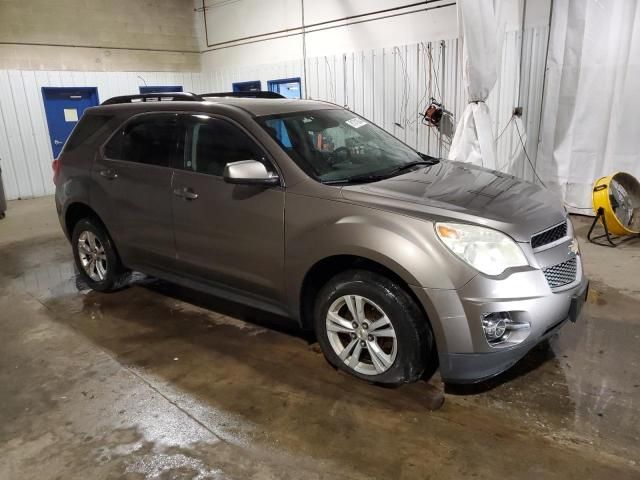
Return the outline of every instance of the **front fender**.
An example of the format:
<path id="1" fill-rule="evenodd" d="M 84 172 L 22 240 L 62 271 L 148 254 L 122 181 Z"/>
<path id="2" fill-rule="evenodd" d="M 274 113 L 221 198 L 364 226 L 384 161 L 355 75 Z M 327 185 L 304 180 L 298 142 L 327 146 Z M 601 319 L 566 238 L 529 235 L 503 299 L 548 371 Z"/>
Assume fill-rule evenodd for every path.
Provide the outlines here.
<path id="1" fill-rule="evenodd" d="M 292 306 L 293 312 L 299 312 L 299 299 L 305 276 L 317 263 L 329 257 L 340 255 L 350 255 L 364 258 L 382 265 L 395 273 L 408 285 L 425 288 L 452 289 L 462 286 L 475 276 L 475 272 L 451 254 L 437 238 L 431 222 L 373 208 L 353 204 L 342 201 L 293 195 L 287 198 L 286 217 L 286 251 L 285 268 L 287 296 L 295 302 Z"/>

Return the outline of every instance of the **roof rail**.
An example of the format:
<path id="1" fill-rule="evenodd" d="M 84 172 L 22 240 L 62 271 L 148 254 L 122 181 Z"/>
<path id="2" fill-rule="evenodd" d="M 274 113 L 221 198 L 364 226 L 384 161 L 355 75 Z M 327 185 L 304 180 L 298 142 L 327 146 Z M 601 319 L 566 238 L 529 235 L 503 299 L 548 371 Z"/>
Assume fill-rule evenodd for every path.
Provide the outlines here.
<path id="1" fill-rule="evenodd" d="M 225 97 L 248 98 L 265 98 L 269 99 L 286 98 L 282 95 L 278 93 L 270 91 L 249 91 L 245 92 L 220 92 L 201 94 L 200 97 Z"/>
<path id="2" fill-rule="evenodd" d="M 167 92 L 165 93 L 150 93 L 144 94 L 128 95 L 113 97 L 105 101 L 100 105 L 106 105 L 130 103 L 149 102 L 178 101 L 205 101 L 202 97 L 193 93 L 185 92 Z"/>

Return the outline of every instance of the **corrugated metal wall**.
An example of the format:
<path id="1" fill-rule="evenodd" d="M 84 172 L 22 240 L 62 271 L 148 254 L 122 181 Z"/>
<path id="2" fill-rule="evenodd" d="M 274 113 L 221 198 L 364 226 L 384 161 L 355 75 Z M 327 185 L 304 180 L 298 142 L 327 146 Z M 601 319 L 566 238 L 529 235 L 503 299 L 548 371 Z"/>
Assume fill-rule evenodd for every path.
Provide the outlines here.
<path id="1" fill-rule="evenodd" d="M 185 91 L 203 92 L 212 88 L 212 74 L 198 73 L 75 72 L 67 71 L 14 71 L 0 70 L 0 163 L 7 199 L 24 198 L 47 195 L 54 192 L 51 164 L 53 158 L 41 91 L 41 87 L 97 87 L 100 101 L 113 96 L 138 93 L 138 86 L 146 84 L 151 85 L 182 85 Z"/>
<path id="2" fill-rule="evenodd" d="M 340 54 L 306 59 L 306 90 L 309 98 L 324 100 L 347 106 L 423 152 L 439 156 L 447 156 L 456 125 L 466 103 L 463 85 L 461 43 L 456 39 L 445 40 Z M 523 142 L 528 156 L 534 166 L 537 150 L 548 27 L 542 27 L 520 31 L 512 31 L 505 34 L 497 83 L 488 100 L 494 122 L 500 170 L 529 180 L 534 180 L 533 171 L 522 148 Z M 225 69 L 214 74 L 214 90 L 226 90 L 236 81 L 261 80 L 265 90 L 267 80 L 281 78 L 303 76 L 303 62 L 289 62 L 280 64 Z M 432 97 L 441 102 L 449 113 L 444 118 L 440 129 L 431 128 L 424 124 L 419 114 L 424 112 Z M 519 135 L 512 113 L 517 105 L 523 106 L 522 127 Z M 522 82 L 519 74 L 522 50 Z"/>
<path id="3" fill-rule="evenodd" d="M 456 124 L 465 106 L 461 64 L 461 45 L 457 39 L 443 40 L 306 59 L 306 89 L 310 98 L 326 100 L 346 106 L 373 121 L 420 151 L 446 157 Z M 42 86 L 96 86 L 101 100 L 118 95 L 137 93 L 144 80 L 148 85 L 182 85 L 185 91 L 204 93 L 208 91 L 229 91 L 234 81 L 261 80 L 263 89 L 267 88 L 267 80 L 304 76 L 304 66 L 301 60 L 268 65 L 223 69 L 217 72 L 197 73 L 180 73 L 0 71 L 0 165 L 8 198 L 39 196 L 53 193 L 51 174 L 52 155 L 41 92 Z M 519 136 L 512 118 L 513 107 L 519 104 L 524 107 L 522 139 L 531 162 L 535 162 L 542 97 L 542 86 L 548 33 L 546 28 L 525 30 L 524 41 L 521 45 L 522 31 L 508 32 L 505 37 L 498 81 L 488 101 L 493 117 L 501 170 L 532 181 L 532 170 L 523 152 Z M 442 103 L 447 111 L 439 130 L 423 124 L 421 116 L 432 97 Z M 521 46 L 523 53 L 522 82 L 519 77 Z"/>
<path id="4" fill-rule="evenodd" d="M 454 128 L 444 128 L 443 134 L 423 124 L 421 115 L 426 109 L 432 97 L 443 103 L 456 119 L 462 109 L 462 80 L 458 73 L 458 41 L 454 39 L 437 42 L 430 42 L 310 59 L 307 63 L 307 90 L 310 97 L 334 102 L 347 107 L 371 120 L 407 143 L 426 153 L 434 155 L 446 154 Z M 447 123 L 451 127 L 451 117 Z"/>

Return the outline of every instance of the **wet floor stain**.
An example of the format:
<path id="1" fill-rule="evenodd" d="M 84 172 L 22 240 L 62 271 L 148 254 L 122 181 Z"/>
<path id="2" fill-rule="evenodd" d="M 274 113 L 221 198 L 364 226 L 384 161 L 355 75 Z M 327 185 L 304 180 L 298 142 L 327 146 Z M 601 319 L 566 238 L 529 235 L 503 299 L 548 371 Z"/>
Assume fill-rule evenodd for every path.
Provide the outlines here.
<path id="1" fill-rule="evenodd" d="M 22 478 L 42 478 L 32 463 L 36 456 L 63 479 L 83 469 L 114 478 L 562 478 L 640 478 L 639 362 L 637 353 L 640 340 L 639 302 L 600 284 L 594 285 L 584 315 L 577 324 L 565 327 L 557 337 L 535 349 L 509 372 L 483 384 L 463 388 L 442 385 L 438 376 L 398 388 L 383 388 L 358 381 L 329 367 L 312 338 L 294 328 L 284 319 L 137 274 L 129 287 L 110 295 L 90 291 L 77 279 L 65 240 L 57 236 L 20 243 L 0 250 L 0 295 L 6 346 L 0 354 L 1 410 L 0 417 L 0 475 L 18 465 Z"/>

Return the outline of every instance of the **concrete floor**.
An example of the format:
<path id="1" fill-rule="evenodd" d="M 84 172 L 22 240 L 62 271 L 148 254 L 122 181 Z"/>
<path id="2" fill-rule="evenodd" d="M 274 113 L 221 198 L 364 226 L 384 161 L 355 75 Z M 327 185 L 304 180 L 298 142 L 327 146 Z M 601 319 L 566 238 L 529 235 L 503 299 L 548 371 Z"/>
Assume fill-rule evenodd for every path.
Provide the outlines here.
<path id="1" fill-rule="evenodd" d="M 76 280 L 69 246 L 58 227 L 51 197 L 10 203 L 7 218 L 0 223 L 0 479 L 173 478 L 224 479 L 517 478 L 533 479 L 640 478 L 640 241 L 614 250 L 581 242 L 587 271 L 593 281 L 588 305 L 580 322 L 566 327 L 548 344 L 533 351 L 511 371 L 488 383 L 471 388 L 445 388 L 436 378 L 392 390 L 372 386 L 330 369 L 315 344 L 284 327 L 281 319 L 138 275 L 131 287 L 112 295 L 86 291 Z M 588 219 L 574 219 L 582 238 L 588 227 Z"/>

